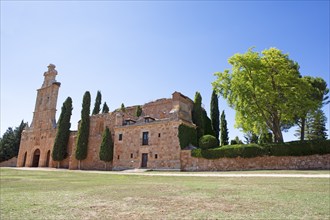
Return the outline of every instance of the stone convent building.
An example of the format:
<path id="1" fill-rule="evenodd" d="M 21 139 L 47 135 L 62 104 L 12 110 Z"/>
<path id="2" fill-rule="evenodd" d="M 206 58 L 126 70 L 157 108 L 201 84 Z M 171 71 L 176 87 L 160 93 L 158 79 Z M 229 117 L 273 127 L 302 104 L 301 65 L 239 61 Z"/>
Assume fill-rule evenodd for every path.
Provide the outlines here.
<path id="1" fill-rule="evenodd" d="M 193 101 L 187 97 L 178 92 L 174 92 L 171 99 L 161 99 L 147 103 L 142 106 L 142 114 L 139 118 L 135 116 L 137 106 L 126 107 L 124 112 L 120 110 L 116 110 L 112 112 L 90 116 L 90 130 L 87 159 L 81 161 L 80 169 L 105 170 L 105 163 L 99 159 L 99 152 L 102 139 L 102 134 L 107 125 L 110 129 L 114 143 L 113 162 L 107 165 L 107 169 L 118 170 L 136 168 L 161 169 L 181 169 L 180 158 L 181 149 L 178 136 L 178 127 L 182 124 L 192 127 L 195 127 L 192 121 L 192 115 Z M 23 130 L 17 163 L 17 167 L 57 167 L 57 162 L 53 161 L 51 156 L 57 129 L 56 119 L 56 109 L 58 93 L 61 83 L 56 81 L 57 72 L 54 64 L 48 65 L 48 71 L 44 73 L 44 81 L 40 89 L 37 90 L 37 97 L 31 125 Z M 59 163 L 61 168 L 78 169 L 78 162 L 75 157 L 75 153 L 77 132 L 73 130 L 70 135 L 69 142 L 67 147 L 68 157 Z"/>

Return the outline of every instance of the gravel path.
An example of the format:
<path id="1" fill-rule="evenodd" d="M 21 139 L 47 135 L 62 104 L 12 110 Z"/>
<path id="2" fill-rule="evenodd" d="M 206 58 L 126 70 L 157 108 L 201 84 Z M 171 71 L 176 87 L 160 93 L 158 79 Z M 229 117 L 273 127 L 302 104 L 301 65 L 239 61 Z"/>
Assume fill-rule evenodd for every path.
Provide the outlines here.
<path id="1" fill-rule="evenodd" d="M 80 172 L 97 173 L 104 174 L 127 175 L 132 175 L 155 176 L 171 176 L 194 177 L 224 177 L 222 178 L 231 177 L 229 178 L 236 177 L 255 177 L 290 178 L 330 178 L 330 170 L 328 174 L 287 174 L 283 173 L 279 174 L 273 173 L 232 173 L 224 172 L 226 173 L 218 172 L 203 173 L 195 172 L 188 173 L 184 172 L 165 172 L 167 171 L 161 172 L 145 172 L 148 170 L 143 169 L 139 169 L 119 171 L 102 171 L 80 170 L 69 170 L 65 169 L 47 168 L 29 168 L 23 167 L 25 168 L 11 168 L 14 169 L 22 170 L 53 171 L 57 171 Z"/>

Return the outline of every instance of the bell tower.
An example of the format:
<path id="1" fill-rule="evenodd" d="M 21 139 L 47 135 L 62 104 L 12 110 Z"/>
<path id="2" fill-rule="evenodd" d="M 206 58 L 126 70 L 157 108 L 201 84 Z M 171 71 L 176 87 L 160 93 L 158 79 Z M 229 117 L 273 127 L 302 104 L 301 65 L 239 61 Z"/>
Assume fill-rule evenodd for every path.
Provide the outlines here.
<path id="1" fill-rule="evenodd" d="M 56 122 L 55 118 L 57 101 L 59 88 L 60 86 L 60 82 L 57 82 L 56 79 L 57 71 L 55 70 L 56 66 L 53 64 L 48 64 L 48 71 L 44 73 L 44 81 L 41 88 L 37 90 L 37 95 L 34 113 L 33 114 L 33 118 L 32 123 L 30 127 L 34 129 L 46 130 L 56 128 Z"/>

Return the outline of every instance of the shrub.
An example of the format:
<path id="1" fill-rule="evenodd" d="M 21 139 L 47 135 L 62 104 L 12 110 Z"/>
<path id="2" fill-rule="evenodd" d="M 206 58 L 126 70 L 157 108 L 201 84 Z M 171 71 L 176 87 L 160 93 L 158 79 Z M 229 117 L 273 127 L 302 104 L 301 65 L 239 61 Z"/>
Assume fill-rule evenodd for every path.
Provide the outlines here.
<path id="1" fill-rule="evenodd" d="M 206 135 L 202 136 L 199 140 L 199 146 L 201 149 L 205 149 L 214 148 L 218 146 L 218 142 L 216 138 L 214 136 L 210 135 Z"/>

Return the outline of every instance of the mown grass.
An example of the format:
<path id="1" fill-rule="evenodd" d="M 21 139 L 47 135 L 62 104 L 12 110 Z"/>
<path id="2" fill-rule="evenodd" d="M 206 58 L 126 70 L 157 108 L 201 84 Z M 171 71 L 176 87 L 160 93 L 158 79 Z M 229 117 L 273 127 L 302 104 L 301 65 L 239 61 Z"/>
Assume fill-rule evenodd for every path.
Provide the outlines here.
<path id="1" fill-rule="evenodd" d="M 129 175 L 118 175 L 83 172 L 59 171 L 35 171 L 1 168 L 1 201 L 0 205 L 1 219 L 150 219 L 282 219 L 330 219 L 330 178 L 274 178 L 266 177 L 250 178 L 188 177 L 141 176 Z"/>

